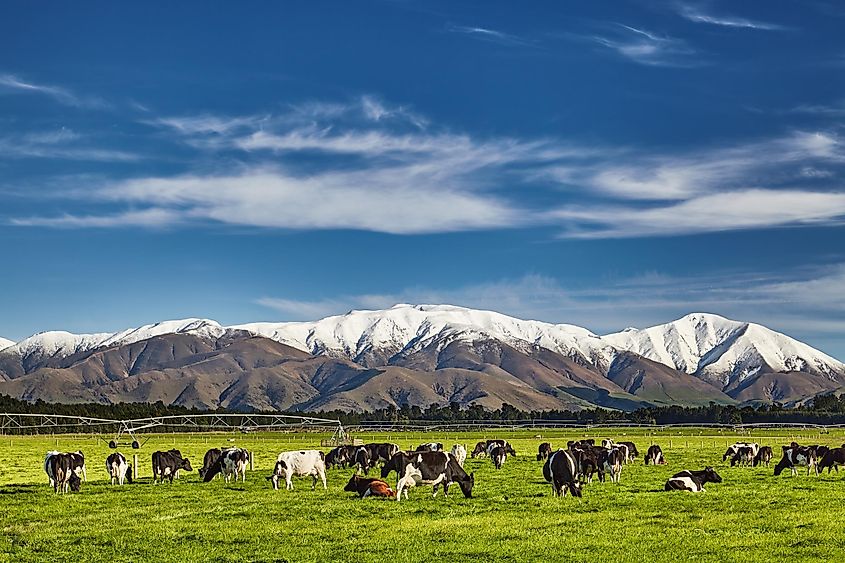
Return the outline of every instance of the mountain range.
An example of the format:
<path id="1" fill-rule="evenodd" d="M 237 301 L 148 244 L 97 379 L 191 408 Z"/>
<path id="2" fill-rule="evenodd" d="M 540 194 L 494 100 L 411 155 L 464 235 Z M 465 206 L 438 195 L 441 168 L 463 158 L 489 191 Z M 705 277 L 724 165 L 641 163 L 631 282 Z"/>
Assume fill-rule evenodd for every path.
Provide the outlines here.
<path id="1" fill-rule="evenodd" d="M 39 399 L 52 402 L 162 402 L 206 409 L 221 407 L 240 410 L 369 410 L 394 405 L 477 404 L 496 409 L 506 402 L 522 410 L 579 409 L 600 406 L 627 410 L 658 405 L 798 403 L 819 394 L 840 391 L 845 384 L 845 364 L 809 346 L 758 324 L 735 321 L 708 313 L 695 313 L 663 325 L 600 336 L 578 326 L 522 320 L 498 313 L 445 305 L 400 305 L 385 310 L 357 311 L 312 322 L 254 323 L 226 327 L 206 318 L 168 321 L 112 333 L 79 334 L 57 331 L 39 333 L 18 342 L 0 338 L 0 393 L 31 401 Z"/>

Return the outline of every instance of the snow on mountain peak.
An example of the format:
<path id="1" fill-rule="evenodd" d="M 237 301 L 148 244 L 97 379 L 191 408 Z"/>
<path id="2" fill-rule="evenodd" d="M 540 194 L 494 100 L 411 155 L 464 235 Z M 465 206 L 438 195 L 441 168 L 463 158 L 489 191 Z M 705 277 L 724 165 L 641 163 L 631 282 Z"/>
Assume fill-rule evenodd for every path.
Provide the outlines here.
<path id="1" fill-rule="evenodd" d="M 0 337 L 0 351 L 11 346 L 15 344 L 15 341 L 10 340 L 2 337 Z"/>

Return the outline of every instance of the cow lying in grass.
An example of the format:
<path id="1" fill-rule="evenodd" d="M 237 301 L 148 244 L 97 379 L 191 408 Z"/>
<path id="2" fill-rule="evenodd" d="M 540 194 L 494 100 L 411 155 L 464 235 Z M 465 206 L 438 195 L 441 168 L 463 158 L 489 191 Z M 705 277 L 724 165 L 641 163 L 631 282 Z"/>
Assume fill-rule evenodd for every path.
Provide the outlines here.
<path id="1" fill-rule="evenodd" d="M 703 470 L 699 471 L 690 471 L 686 470 L 675 474 L 665 483 L 664 491 L 672 491 L 677 490 L 693 492 L 706 492 L 704 488 L 704 484 L 709 482 L 714 483 L 721 483 L 722 479 L 715 471 L 712 467 L 707 467 Z"/>
<path id="2" fill-rule="evenodd" d="M 389 498 L 396 498 L 396 493 L 385 481 L 374 478 L 367 478 L 354 474 L 344 488 L 345 492 L 355 492 L 361 499 L 370 496 Z"/>

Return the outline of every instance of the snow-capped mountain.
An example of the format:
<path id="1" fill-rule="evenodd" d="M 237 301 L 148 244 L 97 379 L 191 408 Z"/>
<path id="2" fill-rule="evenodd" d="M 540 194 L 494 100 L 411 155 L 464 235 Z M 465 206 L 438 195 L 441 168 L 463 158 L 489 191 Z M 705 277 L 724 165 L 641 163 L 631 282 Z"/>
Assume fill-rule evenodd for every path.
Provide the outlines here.
<path id="1" fill-rule="evenodd" d="M 7 338 L 0 337 L 0 351 L 1 351 L 6 348 L 15 344 L 15 341 L 7 339 Z"/>
<path id="2" fill-rule="evenodd" d="M 801 342 L 757 324 L 730 320 L 714 314 L 694 313 L 672 322 L 641 330 L 631 329 L 601 337 L 604 341 L 619 349 L 627 350 L 706 380 L 723 388 L 751 377 L 762 371 L 773 372 L 802 372 L 831 377 L 845 373 L 845 364 Z"/>
<path id="3" fill-rule="evenodd" d="M 361 408 L 393 402 L 398 405 L 413 387 L 422 407 L 438 397 L 443 401 L 512 400 L 527 408 L 598 404 L 630 406 L 702 401 L 795 402 L 813 395 L 845 388 L 845 364 L 799 341 L 756 324 L 729 320 L 714 314 L 696 313 L 663 325 L 600 336 L 578 326 L 517 319 L 499 313 L 445 305 L 398 305 L 385 310 L 356 311 L 311 322 L 252 323 L 227 327 L 208 319 L 187 319 L 161 322 L 114 333 L 76 334 L 58 331 L 43 332 L 6 347 L 0 340 L 0 391 L 34 400 L 51 389 L 48 399 L 60 400 L 72 389 L 76 400 L 160 400 L 175 392 L 171 400 L 208 408 L 225 405 L 222 393 L 235 382 L 249 389 L 249 406 L 266 408 L 339 405 Z M 352 378 L 339 396 L 323 387 L 326 374 Z M 149 384 L 133 387 L 136 377 L 149 377 L 168 390 L 153 395 Z M 374 381 L 366 384 L 374 368 L 392 383 L 389 394 Z M 209 377 L 226 379 L 219 389 L 208 387 Z M 194 388 L 188 390 L 180 380 L 191 375 Z M 293 374 L 294 363 L 282 364 L 284 357 L 302 363 Z M 460 395 L 448 395 L 446 389 L 462 390 Z M 292 397 L 307 398 L 311 403 L 293 401 Z M 269 397 L 286 397 L 286 403 Z M 126 386 L 116 390 L 116 380 Z M 423 384 L 433 378 L 447 378 Z"/>

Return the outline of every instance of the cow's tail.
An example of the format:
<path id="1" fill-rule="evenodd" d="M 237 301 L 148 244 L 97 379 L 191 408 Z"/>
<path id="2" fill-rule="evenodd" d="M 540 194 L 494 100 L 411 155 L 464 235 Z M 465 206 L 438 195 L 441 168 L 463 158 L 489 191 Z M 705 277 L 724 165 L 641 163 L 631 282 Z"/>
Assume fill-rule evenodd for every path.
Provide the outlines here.
<path id="1" fill-rule="evenodd" d="M 325 461 L 325 456 L 324 452 L 320 450 L 319 453 L 320 458 L 324 463 Z"/>

